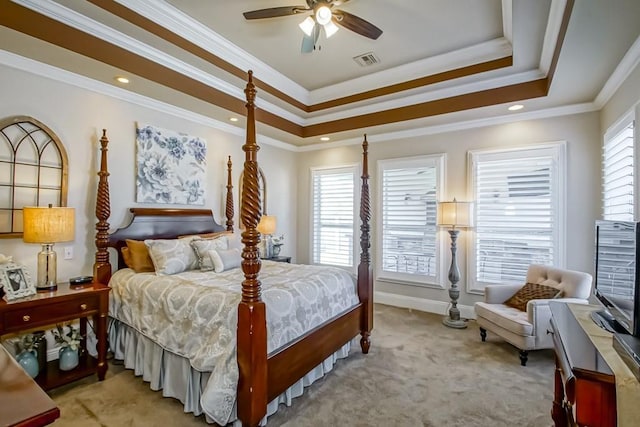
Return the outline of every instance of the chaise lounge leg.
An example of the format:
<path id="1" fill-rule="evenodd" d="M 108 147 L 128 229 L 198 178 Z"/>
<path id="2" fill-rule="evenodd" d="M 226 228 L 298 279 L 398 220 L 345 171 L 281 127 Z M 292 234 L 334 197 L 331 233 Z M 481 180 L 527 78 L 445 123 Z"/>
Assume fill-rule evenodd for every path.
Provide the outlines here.
<path id="1" fill-rule="evenodd" d="M 524 350 L 520 350 L 519 355 L 521 363 L 521 366 L 526 366 L 526 365 L 528 358 L 528 351 Z"/>
<path id="2" fill-rule="evenodd" d="M 482 342 L 485 342 L 486 340 L 487 332 L 485 328 L 480 327 L 480 334 Z"/>

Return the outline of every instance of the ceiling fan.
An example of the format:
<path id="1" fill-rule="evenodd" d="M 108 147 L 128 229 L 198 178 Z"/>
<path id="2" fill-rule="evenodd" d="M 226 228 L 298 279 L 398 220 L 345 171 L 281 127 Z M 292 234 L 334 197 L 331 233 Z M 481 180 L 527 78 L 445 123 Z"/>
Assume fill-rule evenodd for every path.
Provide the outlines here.
<path id="1" fill-rule="evenodd" d="M 365 37 L 375 40 L 384 32 L 380 29 L 362 18 L 339 9 L 332 9 L 350 1 L 348 0 L 306 0 L 307 6 L 286 6 L 255 10 L 243 13 L 245 19 L 250 20 L 295 15 L 311 11 L 314 12 L 298 25 L 305 34 L 303 40 L 301 49 L 303 53 L 312 52 L 318 39 L 321 28 L 324 29 L 326 37 L 330 37 L 338 31 L 338 25 L 355 32 Z"/>

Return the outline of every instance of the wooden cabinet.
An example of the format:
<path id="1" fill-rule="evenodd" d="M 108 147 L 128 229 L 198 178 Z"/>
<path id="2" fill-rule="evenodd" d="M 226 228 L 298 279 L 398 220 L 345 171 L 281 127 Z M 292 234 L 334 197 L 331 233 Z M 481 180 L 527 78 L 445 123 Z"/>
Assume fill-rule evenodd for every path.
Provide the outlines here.
<path id="1" fill-rule="evenodd" d="M 550 305 L 552 314 L 550 331 L 553 335 L 556 363 L 554 383 L 554 399 L 551 414 L 556 427 L 577 426 L 602 427 L 617 426 L 615 377 L 612 371 L 566 304 L 552 302 Z"/>
<path id="2" fill-rule="evenodd" d="M 58 370 L 58 360 L 50 361 L 36 378 L 36 382 L 45 390 L 53 388 L 92 374 L 97 373 L 99 380 L 104 380 L 108 365 L 106 360 L 107 346 L 108 286 L 100 284 L 92 284 L 77 286 L 71 286 L 67 283 L 61 283 L 56 291 L 39 293 L 33 296 L 10 302 L 0 301 L 0 336 L 9 333 L 15 333 L 40 327 L 50 326 L 61 322 L 80 319 L 80 332 L 83 337 L 81 347 L 86 349 L 87 319 L 91 318 L 97 341 L 97 358 L 91 357 L 86 350 L 81 353 L 79 366 L 69 371 Z"/>

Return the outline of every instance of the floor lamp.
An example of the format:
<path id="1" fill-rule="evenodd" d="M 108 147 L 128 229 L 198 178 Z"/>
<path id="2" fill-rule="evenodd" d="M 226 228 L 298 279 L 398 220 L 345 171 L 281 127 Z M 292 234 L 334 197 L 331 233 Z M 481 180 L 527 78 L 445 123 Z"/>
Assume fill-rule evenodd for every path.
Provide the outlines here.
<path id="1" fill-rule="evenodd" d="M 449 291 L 449 296 L 451 300 L 451 307 L 449 311 L 449 315 L 443 319 L 443 324 L 449 327 L 461 329 L 468 327 L 466 322 L 460 318 L 460 310 L 456 307 L 460 292 L 457 286 L 460 276 L 456 258 L 457 246 L 457 240 L 459 232 L 457 228 L 472 227 L 472 203 L 468 202 L 459 202 L 455 199 L 450 202 L 440 202 L 438 208 L 438 215 L 437 222 L 439 226 L 452 228 L 448 230 L 451 240 L 451 265 L 448 274 L 448 278 L 451 284 Z"/>

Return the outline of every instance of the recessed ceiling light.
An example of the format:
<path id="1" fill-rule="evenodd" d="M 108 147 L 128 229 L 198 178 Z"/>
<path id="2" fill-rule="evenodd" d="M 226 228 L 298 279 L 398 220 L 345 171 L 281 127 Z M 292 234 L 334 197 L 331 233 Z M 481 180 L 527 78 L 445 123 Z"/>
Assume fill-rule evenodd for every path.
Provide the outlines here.
<path id="1" fill-rule="evenodd" d="M 509 107 L 508 108 L 509 111 L 516 111 L 524 108 L 524 106 L 520 104 L 516 104 Z"/>
<path id="2" fill-rule="evenodd" d="M 125 77 L 121 76 L 117 76 L 119 77 L 116 77 L 116 81 L 119 81 L 117 82 L 125 84 L 129 83 L 129 79 Z"/>
<path id="3" fill-rule="evenodd" d="M 323 141 L 328 141 L 331 139 L 328 137 L 321 137 L 320 140 Z"/>
<path id="4" fill-rule="evenodd" d="M 236 117 L 231 117 L 230 116 L 229 121 L 233 122 L 237 122 L 239 119 Z"/>

